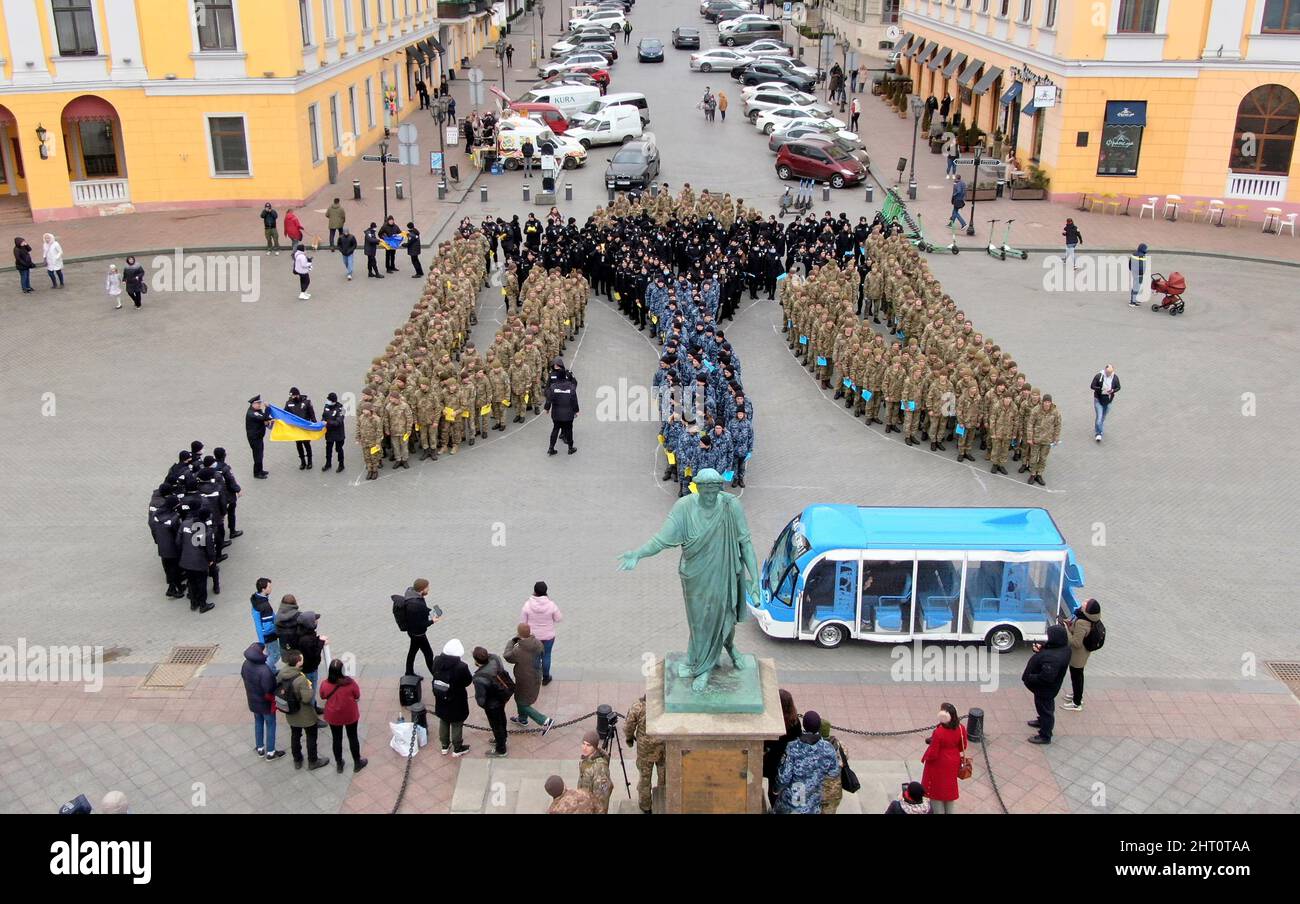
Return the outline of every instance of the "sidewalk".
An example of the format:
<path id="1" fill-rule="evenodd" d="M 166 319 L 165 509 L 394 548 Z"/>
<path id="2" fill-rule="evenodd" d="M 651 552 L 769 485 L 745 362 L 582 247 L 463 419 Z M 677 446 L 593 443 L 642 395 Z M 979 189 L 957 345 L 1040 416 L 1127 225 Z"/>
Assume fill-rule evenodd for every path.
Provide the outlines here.
<path id="1" fill-rule="evenodd" d="M 1132 252 L 1140 242 L 1148 244 L 1151 252 L 1191 251 L 1300 264 L 1300 240 L 1289 235 L 1262 234 L 1260 222 L 1222 227 L 1190 220 L 1190 211 L 1184 208 L 1177 222 L 1138 217 L 1142 202 L 1134 200 L 1128 216 L 1078 210 L 1078 197 L 1073 195 L 1068 203 L 1002 199 L 975 203 L 976 234 L 968 237 L 962 229 L 956 233 L 961 252 L 982 252 L 989 239 L 989 219 L 999 220 L 993 241 L 1002 244 L 1006 219 L 1015 219 L 1009 244 L 1017 248 L 1063 250 L 1061 233 L 1067 217 L 1073 218 L 1085 239 L 1078 253 L 1109 251 Z M 952 181 L 945 180 L 946 157 L 931 153 L 923 135 L 918 137 L 915 163 L 918 201 L 907 201 L 908 172 L 896 186 L 898 175 L 895 167 L 898 157 L 911 157 L 914 122 L 910 115 L 903 119 L 879 97 L 871 95 L 869 87 L 857 96 L 861 105 L 860 134 L 872 161 L 872 172 L 878 181 L 876 203 L 883 202 L 881 187 L 895 189 L 914 217 L 920 212 L 926 237 L 939 246 L 952 241 L 946 225 L 951 211 Z M 1142 194 L 1140 182 L 1117 183 L 1113 191 L 1136 198 Z M 973 214 L 970 198 L 961 214 L 969 222 Z M 848 123 L 849 113 L 839 113 L 837 104 L 833 116 Z M 817 192 L 814 197 L 814 211 L 824 207 Z"/>
<path id="2" fill-rule="evenodd" d="M 1262 683 L 1256 692 L 1220 693 L 1111 689 L 1089 692 L 1084 712 L 1058 712 L 1056 738 L 1047 748 L 1026 744 L 1033 701 L 1018 685 L 983 694 L 974 685 L 792 683 L 788 685 L 800 710 L 816 710 L 832 722 L 852 761 L 868 764 L 898 763 L 895 788 L 915 770 L 939 701 L 948 700 L 964 712 L 975 706 L 984 709 L 988 754 L 973 746 L 974 777 L 960 787 L 962 813 L 1000 813 L 997 791 L 1011 813 L 1068 812 L 1293 813 L 1300 809 L 1300 705 L 1281 684 Z M 0 813 L 48 813 L 81 792 L 95 802 L 109 789 L 125 791 L 135 812 L 389 812 L 400 790 L 406 761 L 388 747 L 388 721 L 398 716 L 396 678 L 362 679 L 362 751 L 371 763 L 364 772 L 295 771 L 288 757 L 271 764 L 253 756 L 250 717 L 238 676 L 199 676 L 180 691 L 143 690 L 141 677 L 109 677 L 100 693 L 87 693 L 77 684 L 11 684 L 0 698 Z M 466 728 L 471 753 L 463 760 L 438 755 L 435 736 L 413 762 L 401 812 L 450 813 L 460 770 L 472 766 L 468 784 L 480 783 L 488 736 Z M 622 711 L 644 691 L 641 684 L 556 681 L 544 689 L 537 708 L 561 722 L 588 715 L 603 701 Z M 594 728 L 594 717 L 549 733 L 510 737 L 511 760 L 575 761 L 583 733 Z M 926 730 L 893 738 L 865 738 L 849 730 L 897 731 L 916 728 Z M 278 746 L 288 748 L 288 729 L 280 719 Z M 472 705 L 470 724 L 486 724 L 481 711 Z M 634 751 L 623 751 L 634 783 Z M 616 798 L 624 794 L 616 761 Z M 331 756 L 325 730 L 321 752 Z"/>

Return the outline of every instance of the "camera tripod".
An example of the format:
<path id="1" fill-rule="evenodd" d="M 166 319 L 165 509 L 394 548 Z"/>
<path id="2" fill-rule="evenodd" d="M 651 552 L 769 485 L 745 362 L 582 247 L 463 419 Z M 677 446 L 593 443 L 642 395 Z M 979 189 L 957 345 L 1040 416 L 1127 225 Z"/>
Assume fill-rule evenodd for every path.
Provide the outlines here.
<path id="1" fill-rule="evenodd" d="M 618 744 L 616 727 L 620 718 L 618 713 L 614 712 L 607 704 L 601 704 L 597 711 L 597 733 L 601 742 L 600 748 L 609 758 L 611 745 L 617 748 L 628 797 L 632 798 L 630 784 L 621 742 Z"/>

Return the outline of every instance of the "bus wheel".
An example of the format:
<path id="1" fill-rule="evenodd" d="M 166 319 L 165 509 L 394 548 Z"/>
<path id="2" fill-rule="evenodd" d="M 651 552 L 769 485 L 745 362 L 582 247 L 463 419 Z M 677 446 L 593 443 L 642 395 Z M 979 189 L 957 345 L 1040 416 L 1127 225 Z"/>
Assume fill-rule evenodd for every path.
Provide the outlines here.
<path id="1" fill-rule="evenodd" d="M 1004 625 L 991 630 L 986 637 L 986 644 L 995 651 L 1001 654 L 1008 653 L 1020 644 L 1022 638 L 1018 630 L 1012 627 Z"/>
<path id="2" fill-rule="evenodd" d="M 816 643 L 823 648 L 828 649 L 833 649 L 839 646 L 845 638 L 846 633 L 842 626 L 835 624 L 826 624 L 818 632 L 815 639 Z"/>

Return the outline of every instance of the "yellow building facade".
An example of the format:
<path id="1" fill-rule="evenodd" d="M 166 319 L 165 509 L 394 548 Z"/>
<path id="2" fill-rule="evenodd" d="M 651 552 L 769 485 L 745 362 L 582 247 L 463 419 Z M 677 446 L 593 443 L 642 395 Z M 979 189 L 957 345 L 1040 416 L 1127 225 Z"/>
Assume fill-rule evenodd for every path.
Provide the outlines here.
<path id="1" fill-rule="evenodd" d="M 1041 167 L 1050 177 L 1051 197 L 1062 201 L 1080 193 L 1125 195 L 1131 197 L 1181 195 L 1185 206 L 1217 201 L 1259 219 L 1266 208 L 1300 204 L 1300 184 L 1290 185 L 1300 99 L 1300 0 L 903 0 L 899 23 L 900 66 L 921 98 L 950 96 L 952 111 L 992 136 L 1001 131 L 1005 157 Z"/>
<path id="2" fill-rule="evenodd" d="M 422 77 L 433 92 L 461 56 L 473 56 L 489 38 L 492 9 L 484 0 L 440 4 L 431 0 L 0 0 L 0 179 L 0 200 L 43 221 L 133 210 L 302 203 L 366 147 L 419 107 L 415 81 Z"/>

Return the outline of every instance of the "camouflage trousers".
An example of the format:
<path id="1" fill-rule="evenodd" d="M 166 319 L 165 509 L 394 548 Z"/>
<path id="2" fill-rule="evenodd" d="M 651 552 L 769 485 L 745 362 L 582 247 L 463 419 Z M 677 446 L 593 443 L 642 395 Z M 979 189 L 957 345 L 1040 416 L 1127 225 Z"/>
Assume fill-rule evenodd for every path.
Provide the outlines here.
<path id="1" fill-rule="evenodd" d="M 918 419 L 921 412 L 919 409 L 903 410 L 903 432 L 905 436 L 912 436 L 916 430 Z"/>
<path id="2" fill-rule="evenodd" d="M 396 462 L 406 462 L 409 457 L 409 433 L 404 439 L 402 435 L 391 435 L 390 440 Z"/>
<path id="3" fill-rule="evenodd" d="M 957 436 L 957 446 L 959 454 L 968 454 L 974 439 L 976 428 L 972 427 L 967 427 L 963 425 L 965 431 L 964 434 Z"/>
<path id="4" fill-rule="evenodd" d="M 652 792 L 652 779 L 654 771 L 658 769 L 658 784 L 663 785 L 665 781 L 665 758 L 662 751 L 657 759 L 638 755 L 636 761 L 639 776 L 637 788 L 638 792 L 638 802 L 641 810 L 646 811 L 651 810 Z"/>
<path id="5" fill-rule="evenodd" d="M 526 410 L 522 393 L 512 392 L 510 402 L 510 409 L 514 411 L 515 416 L 524 417 Z"/>
<path id="6" fill-rule="evenodd" d="M 1009 438 L 997 438 L 995 437 L 990 439 L 990 460 L 994 465 L 1005 466 L 1008 460 L 1011 440 Z"/>
<path id="7" fill-rule="evenodd" d="M 868 419 L 878 419 L 879 411 L 881 403 L 881 398 L 880 389 L 868 390 L 872 393 L 871 398 L 866 401 L 865 410 L 865 414 Z"/>
<path id="8" fill-rule="evenodd" d="M 502 426 L 506 424 L 511 408 L 506 406 L 501 402 L 497 402 L 492 405 L 492 411 L 493 427 Z"/>
<path id="9" fill-rule="evenodd" d="M 1026 456 L 1031 474 L 1036 476 L 1042 474 L 1045 469 L 1046 462 L 1051 450 L 1050 444 L 1042 443 L 1035 443 L 1027 447 Z"/>
<path id="10" fill-rule="evenodd" d="M 843 791 L 840 776 L 824 780 L 822 788 L 821 801 L 821 815 L 827 815 L 834 814 L 842 801 Z"/>
<path id="11" fill-rule="evenodd" d="M 885 399 L 886 415 L 886 425 L 899 425 L 902 421 L 902 413 L 899 400 L 895 399 Z"/>
<path id="12" fill-rule="evenodd" d="M 463 441 L 464 435 L 463 418 L 448 419 L 444 417 L 439 423 L 438 434 L 438 452 L 450 447 L 456 447 Z"/>
<path id="13" fill-rule="evenodd" d="M 368 473 L 377 473 L 382 459 L 382 450 L 379 452 L 372 452 L 370 446 L 363 447 L 363 458 L 366 469 Z"/>
<path id="14" fill-rule="evenodd" d="M 420 449 L 427 450 L 436 445 L 436 438 L 437 426 L 433 423 L 417 424 L 416 429 L 418 432 Z"/>

